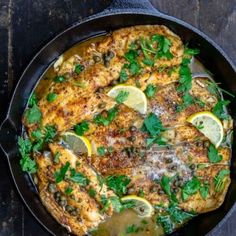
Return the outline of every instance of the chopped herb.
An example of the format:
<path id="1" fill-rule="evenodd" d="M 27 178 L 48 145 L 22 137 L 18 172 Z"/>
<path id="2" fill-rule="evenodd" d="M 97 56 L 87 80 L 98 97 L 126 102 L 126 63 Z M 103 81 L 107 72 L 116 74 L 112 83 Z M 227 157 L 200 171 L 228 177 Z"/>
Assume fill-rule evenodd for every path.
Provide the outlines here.
<path id="1" fill-rule="evenodd" d="M 150 113 L 144 120 L 144 121 L 143 125 L 142 130 L 146 131 L 153 137 L 157 136 L 158 135 L 163 131 L 165 131 L 165 129 L 162 124 L 162 123 L 158 117 L 153 113 Z"/>
<path id="2" fill-rule="evenodd" d="M 99 155 L 100 156 L 104 156 L 106 154 L 106 150 L 105 147 L 102 146 L 97 148 L 97 152 Z"/>
<path id="3" fill-rule="evenodd" d="M 37 169 L 36 162 L 30 158 L 30 154 L 32 147 L 32 145 L 29 139 L 24 139 L 21 137 L 19 137 L 18 140 L 19 151 L 21 155 L 21 157 L 20 164 L 23 171 L 26 171 L 30 173 L 36 173 Z"/>
<path id="4" fill-rule="evenodd" d="M 223 191 L 224 187 L 225 187 L 225 183 L 227 175 L 231 174 L 230 173 L 230 171 L 225 169 L 224 170 L 220 170 L 218 174 L 214 177 L 214 183 L 216 192 L 220 192 Z"/>
<path id="5" fill-rule="evenodd" d="M 61 154 L 59 154 L 61 153 L 57 151 L 54 156 L 53 159 L 54 163 L 58 163 L 57 164 L 59 163 L 59 158 Z"/>
<path id="6" fill-rule="evenodd" d="M 148 66 L 152 66 L 150 67 L 154 66 L 154 61 L 153 60 L 148 58 L 144 58 L 143 61 L 144 64 Z"/>
<path id="7" fill-rule="evenodd" d="M 180 104 L 177 108 L 177 112 L 180 112 L 185 109 L 189 106 L 193 104 L 194 104 L 195 101 L 193 97 L 192 97 L 188 92 L 184 94 L 182 98 L 183 101 L 182 104 Z"/>
<path id="8" fill-rule="evenodd" d="M 183 61 L 180 67 L 179 73 L 180 77 L 179 83 L 180 83 L 178 87 L 177 86 L 177 91 L 183 93 L 189 92 L 190 88 L 191 90 L 192 84 L 192 78 L 191 71 L 188 65 L 189 64 L 183 64 Z"/>
<path id="9" fill-rule="evenodd" d="M 220 100 L 220 102 L 219 100 L 215 106 L 214 106 L 212 110 L 213 114 L 214 114 L 220 119 L 228 119 L 229 117 L 230 116 L 226 113 L 225 109 L 225 105 L 226 106 L 231 102 L 227 100 Z"/>
<path id="10" fill-rule="evenodd" d="M 28 105 L 29 107 L 33 107 L 33 106 L 38 104 L 38 101 L 36 97 L 36 94 L 33 92 L 28 101 Z"/>
<path id="11" fill-rule="evenodd" d="M 201 51 L 197 48 L 193 49 L 187 47 L 187 44 L 184 49 L 184 54 L 193 55 L 191 56 L 199 54 L 200 52 Z"/>
<path id="12" fill-rule="evenodd" d="M 112 147 L 108 147 L 107 150 L 110 154 L 111 153 L 113 152 L 113 148 Z"/>
<path id="13" fill-rule="evenodd" d="M 172 42 L 167 38 L 162 35 L 154 34 L 156 35 L 153 35 L 151 39 L 153 43 L 154 42 L 157 42 L 158 44 L 158 48 L 157 52 L 155 56 L 156 58 L 160 58 L 164 57 L 168 59 L 172 59 L 173 58 L 173 54 L 170 52 L 170 48 L 172 44 Z"/>
<path id="14" fill-rule="evenodd" d="M 131 63 L 135 61 L 136 61 L 136 59 L 138 56 L 137 50 L 131 49 L 127 52 L 126 52 L 124 56 L 126 60 L 130 62 Z"/>
<path id="15" fill-rule="evenodd" d="M 120 104 L 124 102 L 126 99 L 127 101 L 128 95 L 129 97 L 129 92 L 125 91 L 120 91 L 118 95 L 117 95 L 115 99 L 118 104 Z"/>
<path id="16" fill-rule="evenodd" d="M 80 136 L 83 136 L 85 132 L 87 132 L 89 129 L 89 123 L 86 121 L 82 121 L 82 122 L 74 126 L 75 133 Z"/>
<path id="17" fill-rule="evenodd" d="M 111 108 L 109 111 L 108 109 L 107 116 L 108 117 L 105 117 L 100 114 L 96 115 L 94 118 L 94 122 L 99 125 L 101 125 L 108 126 L 115 118 L 118 112 L 118 108 L 116 107 Z"/>
<path id="18" fill-rule="evenodd" d="M 134 224 L 131 225 L 126 228 L 126 234 L 136 233 L 139 232 L 140 228 L 141 227 L 139 227 Z"/>
<path id="19" fill-rule="evenodd" d="M 42 131 L 39 129 L 37 129 L 33 131 L 32 130 L 31 137 L 37 140 L 41 139 L 43 136 Z"/>
<path id="20" fill-rule="evenodd" d="M 85 186 L 89 184 L 90 181 L 89 180 L 85 175 L 79 172 L 76 172 L 75 169 L 71 169 L 70 172 L 71 170 L 70 180 L 71 180 L 77 183 L 81 186 Z"/>
<path id="21" fill-rule="evenodd" d="M 58 183 L 64 180 L 66 173 L 68 170 L 70 166 L 70 163 L 69 162 L 65 162 L 67 163 L 59 169 L 61 170 L 55 172 L 54 175 L 56 183 Z"/>
<path id="22" fill-rule="evenodd" d="M 140 73 L 141 68 L 138 62 L 135 61 L 135 62 L 130 63 L 129 68 L 129 72 L 130 70 L 131 75 L 136 75 Z"/>
<path id="23" fill-rule="evenodd" d="M 123 206 L 118 197 L 116 196 L 112 196 L 110 197 L 109 198 L 109 199 L 113 207 L 114 211 L 118 213 L 122 211 L 123 210 Z"/>
<path id="24" fill-rule="evenodd" d="M 108 187 L 112 190 L 120 197 L 127 193 L 127 187 L 130 182 L 131 181 L 129 177 L 124 175 L 111 175 L 113 176 L 108 176 L 106 180 Z"/>
<path id="25" fill-rule="evenodd" d="M 42 114 L 38 106 L 37 105 L 33 105 L 32 108 L 27 109 L 25 113 L 25 117 L 28 124 L 32 124 L 40 122 L 42 117 Z"/>
<path id="26" fill-rule="evenodd" d="M 203 199 L 206 199 L 209 193 L 209 183 L 204 183 L 202 186 L 201 185 L 199 190 L 201 195 Z"/>
<path id="27" fill-rule="evenodd" d="M 172 203 L 176 203 L 177 201 L 176 196 L 172 193 L 171 188 L 171 184 L 170 186 L 171 180 L 171 178 L 164 175 L 163 174 L 160 184 L 163 190 L 168 196 L 170 199 Z"/>
<path id="28" fill-rule="evenodd" d="M 156 93 L 157 89 L 156 86 L 152 85 L 153 84 L 148 84 L 148 85 L 145 90 L 146 91 L 144 91 L 147 97 L 149 98 L 153 97 Z"/>
<path id="29" fill-rule="evenodd" d="M 52 102 L 56 100 L 57 96 L 57 94 L 53 93 L 49 93 L 47 96 L 47 100 L 48 102 Z"/>
<path id="30" fill-rule="evenodd" d="M 65 77 L 61 76 L 57 76 L 54 78 L 54 82 L 59 83 L 61 83 L 65 81 Z"/>
<path id="31" fill-rule="evenodd" d="M 142 188 L 140 188 L 138 192 L 138 196 L 143 197 L 145 196 L 145 194 Z"/>
<path id="32" fill-rule="evenodd" d="M 45 127 L 44 141 L 47 143 L 53 142 L 52 141 L 55 136 L 56 136 L 57 132 L 56 127 L 53 125 L 48 125 L 46 126 Z"/>
<path id="33" fill-rule="evenodd" d="M 120 72 L 120 77 L 119 77 L 120 79 L 120 83 L 126 82 L 128 80 L 128 76 L 125 68 L 123 66 Z"/>
<path id="34" fill-rule="evenodd" d="M 72 189 L 69 185 L 65 190 L 65 192 L 63 192 L 67 195 L 70 195 L 73 191 L 73 187 Z"/>
<path id="35" fill-rule="evenodd" d="M 169 215 L 158 215 L 157 218 L 157 224 L 161 225 L 165 233 L 168 234 L 172 232 L 174 227 L 174 226 L 171 220 Z"/>
<path id="36" fill-rule="evenodd" d="M 141 223 L 145 225 L 149 223 L 144 219 L 142 219 Z"/>
<path id="37" fill-rule="evenodd" d="M 75 71 L 78 75 L 79 74 L 84 70 L 84 66 L 80 64 L 79 64 L 75 66 Z"/>
<path id="38" fill-rule="evenodd" d="M 182 189 L 182 197 L 183 201 L 186 201 L 187 200 L 189 196 L 196 194 L 199 189 L 200 189 L 200 184 L 201 186 L 199 179 L 195 177 L 192 178 L 192 179 L 186 182 Z"/>
<path id="39" fill-rule="evenodd" d="M 90 187 L 88 191 L 90 197 L 94 198 L 95 197 L 97 193 L 96 190 L 91 187 Z"/>
<path id="40" fill-rule="evenodd" d="M 102 213 L 107 211 L 109 209 L 110 205 L 111 202 L 110 202 L 104 194 L 102 195 L 101 196 L 101 202 L 103 206 L 103 207 L 100 212 Z"/>
<path id="41" fill-rule="evenodd" d="M 175 206 L 170 206 L 167 210 L 167 211 L 170 215 L 172 221 L 176 224 L 182 224 L 188 220 L 195 216 L 195 214 L 183 211 L 179 208 Z"/>
<path id="42" fill-rule="evenodd" d="M 221 156 L 223 155 L 219 155 L 218 151 L 213 144 L 210 144 L 208 151 L 208 157 L 211 163 L 217 163 L 221 161 L 223 157 Z"/>

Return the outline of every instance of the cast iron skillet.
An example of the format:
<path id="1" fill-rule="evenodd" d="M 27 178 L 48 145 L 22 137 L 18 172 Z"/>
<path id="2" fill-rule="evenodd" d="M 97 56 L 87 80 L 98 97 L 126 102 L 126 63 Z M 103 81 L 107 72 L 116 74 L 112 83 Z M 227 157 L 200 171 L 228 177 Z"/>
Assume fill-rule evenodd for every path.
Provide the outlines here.
<path id="1" fill-rule="evenodd" d="M 232 62 L 217 44 L 204 34 L 192 26 L 173 17 L 165 15 L 152 7 L 148 0 L 114 0 L 108 9 L 100 13 L 87 18 L 64 31 L 45 46 L 32 60 L 24 72 L 17 85 L 9 106 L 7 116 L 0 129 L 0 142 L 7 159 L 11 173 L 17 189 L 21 197 L 25 204 L 34 216 L 51 234 L 58 235 L 68 235 L 65 229 L 58 224 L 46 210 L 41 203 L 37 194 L 37 190 L 31 180 L 31 177 L 27 174 L 22 172 L 19 163 L 19 157 L 17 147 L 17 136 L 21 134 L 22 130 L 21 118 L 29 96 L 44 72 L 48 67 L 57 57 L 76 43 L 83 41 L 91 37 L 97 36 L 119 28 L 135 25 L 148 24 L 164 24 L 181 37 L 184 42 L 189 42 L 190 46 L 200 48 L 201 52 L 199 58 L 204 64 L 214 75 L 216 80 L 222 83 L 223 88 L 232 92 L 236 92 L 236 68 Z M 211 231 L 211 234 L 214 234 L 213 228 L 217 229 L 231 214 L 236 208 L 235 199 L 236 201 L 236 168 L 233 158 L 231 175 L 232 181 L 224 203 L 218 210 L 198 216 L 185 226 L 171 235 L 186 235 L 197 236 L 204 235 Z M 236 124 L 236 119 L 235 101 L 231 101 L 231 105 L 232 115 Z M 234 140 L 233 149 L 233 157 L 234 157 L 236 149 L 236 143 Z"/>

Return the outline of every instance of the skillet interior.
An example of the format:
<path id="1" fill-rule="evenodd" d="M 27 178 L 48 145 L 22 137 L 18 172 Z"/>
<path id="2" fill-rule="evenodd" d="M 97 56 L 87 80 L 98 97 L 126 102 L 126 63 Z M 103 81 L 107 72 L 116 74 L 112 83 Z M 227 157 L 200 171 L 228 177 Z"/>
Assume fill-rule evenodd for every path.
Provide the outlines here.
<path id="1" fill-rule="evenodd" d="M 117 14 L 103 16 L 97 19 L 95 18 L 72 27 L 60 35 L 46 46 L 34 59 L 32 63 L 28 66 L 19 83 L 14 94 L 9 110 L 9 120 L 2 126 L 2 131 L 7 134 L 1 142 L 8 154 L 10 166 L 15 183 L 26 204 L 39 221 L 52 233 L 58 235 L 67 235 L 66 231 L 55 221 L 42 205 L 37 195 L 35 188 L 27 174 L 23 174 L 20 168 L 19 162 L 19 158 L 16 158 L 17 149 L 15 144 L 17 137 L 21 132 L 21 117 L 28 98 L 40 77 L 45 70 L 55 59 L 59 55 L 76 43 L 97 35 L 105 33 L 120 28 L 140 24 L 164 24 L 181 37 L 184 42 L 189 42 L 191 47 L 197 47 L 201 49 L 200 60 L 209 70 L 214 73 L 216 82 L 221 82 L 223 88 L 234 92 L 236 91 L 235 72 L 222 54 L 203 37 L 184 26 L 171 20 L 171 17 L 158 17 L 154 15 L 139 14 Z M 172 235 L 203 235 L 210 231 L 216 224 L 223 219 L 226 214 L 234 204 L 236 197 L 236 178 L 235 174 L 236 166 L 232 158 L 232 183 L 230 187 L 224 203 L 218 210 L 197 217 L 184 227 Z M 231 105 L 232 115 L 236 121 L 236 111 L 232 111 L 236 104 L 232 101 Z M 233 158 L 235 152 L 234 149 L 236 142 L 234 141 L 233 147 Z"/>

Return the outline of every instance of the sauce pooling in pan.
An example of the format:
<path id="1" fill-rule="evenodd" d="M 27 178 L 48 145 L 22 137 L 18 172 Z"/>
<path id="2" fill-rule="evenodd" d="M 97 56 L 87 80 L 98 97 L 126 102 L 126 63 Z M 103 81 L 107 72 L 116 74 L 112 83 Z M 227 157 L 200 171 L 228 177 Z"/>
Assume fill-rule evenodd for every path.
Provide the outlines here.
<path id="1" fill-rule="evenodd" d="M 198 49 L 192 49 L 184 45 L 180 38 L 163 25 L 147 25 L 120 29 L 108 35 L 82 43 L 65 52 L 44 75 L 31 97 L 23 117 L 23 121 L 27 134 L 26 138 L 19 138 L 19 149 L 22 156 L 20 163 L 23 170 L 34 174 L 42 203 L 58 222 L 75 235 L 89 234 L 98 236 L 127 235 L 164 235 L 174 231 L 198 214 L 214 210 L 222 204 L 230 182 L 230 171 L 232 120 L 227 110 L 228 101 L 224 99 L 218 86 L 194 56 L 200 53 Z"/>

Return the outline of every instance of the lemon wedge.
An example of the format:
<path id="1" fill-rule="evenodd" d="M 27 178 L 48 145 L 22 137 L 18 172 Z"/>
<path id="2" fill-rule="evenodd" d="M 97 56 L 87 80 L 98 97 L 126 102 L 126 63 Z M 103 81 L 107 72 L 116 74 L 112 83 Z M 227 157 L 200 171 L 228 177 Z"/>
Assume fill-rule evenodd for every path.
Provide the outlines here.
<path id="1" fill-rule="evenodd" d="M 106 94 L 109 96 L 115 99 L 121 91 L 129 93 L 128 94 L 127 98 L 125 99 L 123 103 L 129 107 L 134 109 L 142 114 L 145 114 L 147 111 L 147 99 L 145 95 L 142 90 L 141 90 L 136 87 L 128 85 L 118 85 L 114 87 Z"/>
<path id="2" fill-rule="evenodd" d="M 154 211 L 154 209 L 152 205 L 145 199 L 141 197 L 139 197 L 135 195 L 128 195 L 122 198 L 121 197 L 121 202 L 132 201 L 134 203 L 134 207 L 132 209 L 139 215 L 137 216 L 144 217 L 151 217 L 153 215 Z"/>
<path id="3" fill-rule="evenodd" d="M 220 120 L 212 113 L 208 111 L 202 111 L 204 112 L 199 112 L 192 115 L 187 119 L 187 121 L 194 125 L 198 130 L 202 133 L 210 140 L 212 144 L 214 144 L 216 148 L 220 145 L 223 139 L 224 133 L 222 124 Z"/>
<path id="4" fill-rule="evenodd" d="M 88 154 L 88 156 L 91 156 L 92 151 L 92 147 L 90 142 L 86 137 L 77 135 L 73 132 L 65 132 L 62 136 L 62 138 L 64 141 L 75 154 Z"/>

